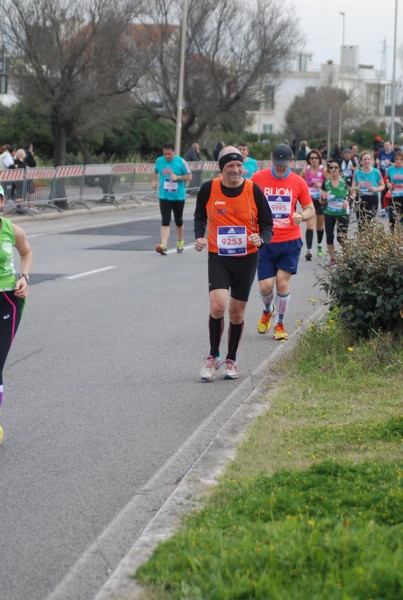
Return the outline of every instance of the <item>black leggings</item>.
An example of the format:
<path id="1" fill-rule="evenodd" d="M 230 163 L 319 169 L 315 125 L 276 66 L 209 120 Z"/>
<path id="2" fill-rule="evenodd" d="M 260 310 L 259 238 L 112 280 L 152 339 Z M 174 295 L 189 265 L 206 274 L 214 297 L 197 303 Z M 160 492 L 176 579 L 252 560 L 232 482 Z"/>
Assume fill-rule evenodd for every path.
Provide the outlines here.
<path id="1" fill-rule="evenodd" d="M 360 231 L 365 223 L 370 223 L 376 216 L 378 208 L 378 194 L 374 195 L 362 195 L 356 204 L 357 208 L 357 214 L 358 226 Z"/>
<path id="2" fill-rule="evenodd" d="M 162 219 L 162 226 L 169 226 L 171 219 L 171 211 L 173 211 L 175 223 L 176 227 L 181 227 L 183 224 L 183 214 L 184 206 L 185 202 L 178 200 L 171 200 L 159 199 L 160 211 Z"/>
<path id="3" fill-rule="evenodd" d="M 326 240 L 327 244 L 332 245 L 334 244 L 334 230 L 336 226 L 336 231 L 337 241 L 342 244 L 347 234 L 349 222 L 349 215 L 334 216 L 325 214 L 325 224 Z"/>
<path id="4" fill-rule="evenodd" d="M 0 292 L 0 385 L 3 385 L 3 370 L 7 357 L 20 322 L 24 303 L 23 299 L 16 297 L 15 296 L 13 291 L 9 291 L 5 292 Z M 1 393 L 0 395 L 0 404 L 1 402 Z"/>

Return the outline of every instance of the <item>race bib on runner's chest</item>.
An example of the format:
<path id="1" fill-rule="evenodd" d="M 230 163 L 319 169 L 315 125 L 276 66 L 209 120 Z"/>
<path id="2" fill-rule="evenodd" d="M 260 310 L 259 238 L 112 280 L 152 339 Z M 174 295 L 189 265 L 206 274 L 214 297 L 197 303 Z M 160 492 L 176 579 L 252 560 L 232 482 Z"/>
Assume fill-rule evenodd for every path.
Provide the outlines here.
<path id="1" fill-rule="evenodd" d="M 166 190 L 168 192 L 176 192 L 178 188 L 178 185 L 176 181 L 175 182 L 170 179 L 164 179 L 164 190 Z"/>
<path id="2" fill-rule="evenodd" d="M 312 199 L 319 199 L 321 195 L 321 191 L 320 188 L 312 187 L 310 187 L 309 190 L 310 195 Z"/>
<path id="3" fill-rule="evenodd" d="M 392 196 L 400 197 L 403 196 L 403 184 L 394 184 L 392 191 Z"/>
<path id="4" fill-rule="evenodd" d="M 333 194 L 329 194 L 326 207 L 330 212 L 339 213 L 343 210 L 343 206 L 344 198 L 336 198 Z"/>
<path id="5" fill-rule="evenodd" d="M 223 256 L 238 255 L 247 255 L 247 235 L 245 226 L 219 226 L 217 230 L 217 242 L 218 254 Z"/>
<path id="6" fill-rule="evenodd" d="M 277 222 L 274 226 L 283 226 L 289 224 L 291 212 L 292 200 L 290 195 L 269 195 L 267 199 L 268 199 L 268 203 L 272 212 L 273 218 Z"/>

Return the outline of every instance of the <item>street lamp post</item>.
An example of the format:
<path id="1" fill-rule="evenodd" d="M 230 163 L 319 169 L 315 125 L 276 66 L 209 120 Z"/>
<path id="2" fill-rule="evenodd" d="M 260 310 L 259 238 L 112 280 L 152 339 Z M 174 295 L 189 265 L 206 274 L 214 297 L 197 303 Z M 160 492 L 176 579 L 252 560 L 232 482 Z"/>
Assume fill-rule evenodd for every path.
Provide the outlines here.
<path id="1" fill-rule="evenodd" d="M 181 141 L 182 121 L 183 99 L 184 76 L 185 66 L 186 37 L 188 4 L 188 0 L 183 0 L 181 28 L 180 51 L 179 73 L 178 84 L 177 107 L 176 125 L 175 148 L 175 152 L 178 156 L 180 153 Z"/>
<path id="2" fill-rule="evenodd" d="M 342 38 L 341 57 L 340 64 L 341 86 L 341 90 L 344 91 L 344 56 L 345 34 L 345 12 L 338 12 L 342 17 Z M 341 147 L 342 129 L 342 107 L 340 107 L 339 114 L 339 122 L 338 139 L 338 143 Z"/>

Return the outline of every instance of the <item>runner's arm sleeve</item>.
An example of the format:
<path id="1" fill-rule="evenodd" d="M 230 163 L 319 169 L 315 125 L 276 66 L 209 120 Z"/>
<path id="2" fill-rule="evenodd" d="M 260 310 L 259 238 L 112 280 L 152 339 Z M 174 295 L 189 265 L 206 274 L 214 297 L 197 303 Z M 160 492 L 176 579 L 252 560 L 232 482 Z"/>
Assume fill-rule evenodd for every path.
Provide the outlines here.
<path id="1" fill-rule="evenodd" d="M 211 193 L 212 181 L 208 181 L 203 184 L 202 185 L 197 193 L 196 204 L 194 215 L 194 229 L 195 239 L 197 239 L 204 236 L 206 230 L 207 224 L 207 213 L 206 206 Z"/>
<path id="2" fill-rule="evenodd" d="M 269 243 L 273 236 L 273 219 L 271 210 L 269 206 L 266 198 L 263 192 L 259 186 L 254 182 L 253 187 L 254 198 L 258 212 L 258 222 L 260 231 L 260 235 L 262 240 L 265 245 L 269 244 Z"/>

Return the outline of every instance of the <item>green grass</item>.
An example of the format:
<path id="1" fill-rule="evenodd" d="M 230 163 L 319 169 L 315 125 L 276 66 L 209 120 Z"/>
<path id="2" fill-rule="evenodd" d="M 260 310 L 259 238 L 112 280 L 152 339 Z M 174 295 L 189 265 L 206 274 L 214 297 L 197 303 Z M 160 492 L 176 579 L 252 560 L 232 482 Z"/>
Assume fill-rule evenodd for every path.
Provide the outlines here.
<path id="1" fill-rule="evenodd" d="M 402 506 L 401 470 L 403 341 L 379 335 L 368 341 L 353 344 L 336 320 L 331 319 L 322 325 L 315 325 L 303 334 L 296 349 L 278 366 L 279 382 L 275 389 L 268 389 L 264 399 L 271 407 L 255 423 L 202 510 L 187 515 L 183 525 L 172 538 L 159 545 L 150 560 L 137 571 L 136 578 L 146 586 L 144 599 L 229 600 L 254 598 L 264 600 L 360 600 L 397 599 L 403 597 Z"/>

